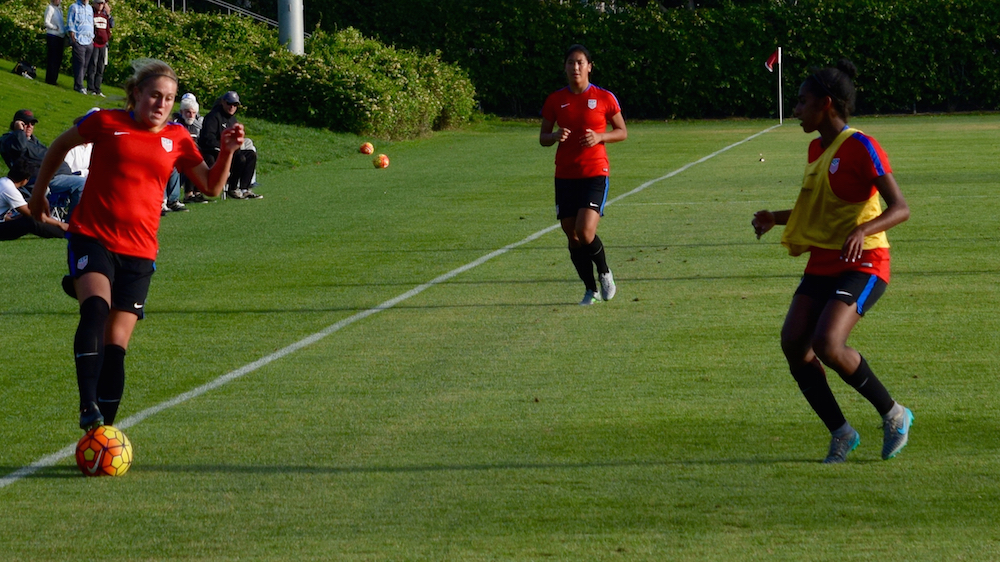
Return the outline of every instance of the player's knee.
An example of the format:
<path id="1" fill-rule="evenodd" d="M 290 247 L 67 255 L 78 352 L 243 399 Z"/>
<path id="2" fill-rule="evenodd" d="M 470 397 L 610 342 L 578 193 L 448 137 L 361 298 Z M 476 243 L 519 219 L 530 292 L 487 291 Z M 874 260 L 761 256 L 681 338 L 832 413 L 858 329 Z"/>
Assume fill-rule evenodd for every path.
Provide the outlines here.
<path id="1" fill-rule="evenodd" d="M 841 357 L 846 349 L 844 342 L 833 339 L 823 333 L 815 336 L 812 340 L 811 345 L 812 349 L 820 360 L 827 365 L 837 365 L 841 363 Z"/>

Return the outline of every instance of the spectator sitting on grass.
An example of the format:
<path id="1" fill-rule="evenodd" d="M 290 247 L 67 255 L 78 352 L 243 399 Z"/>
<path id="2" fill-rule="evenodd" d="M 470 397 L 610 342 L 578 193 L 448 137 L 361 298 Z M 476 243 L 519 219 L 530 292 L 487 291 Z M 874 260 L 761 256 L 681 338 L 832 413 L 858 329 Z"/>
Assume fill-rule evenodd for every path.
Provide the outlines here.
<path id="1" fill-rule="evenodd" d="M 235 115 L 241 104 L 239 96 L 236 91 L 230 91 L 223 95 L 204 119 L 202 129 L 198 139 L 198 145 L 207 164 L 212 165 L 218 157 L 222 131 L 238 123 Z M 257 155 L 255 150 L 249 150 L 245 147 L 234 154 L 227 186 L 227 197 L 235 199 L 259 199 L 264 197 L 252 191 L 252 184 L 256 169 Z"/>
<path id="2" fill-rule="evenodd" d="M 0 137 L 0 155 L 10 169 L 15 161 L 23 157 L 27 159 L 30 166 L 39 168 L 47 150 L 47 146 L 40 142 L 34 134 L 35 127 L 38 121 L 30 110 L 23 109 L 16 112 L 10 126 L 9 132 Z M 68 195 L 69 200 L 68 213 L 71 213 L 80 199 L 86 179 L 79 175 L 74 175 L 70 167 L 64 162 L 58 169 L 55 176 L 49 184 L 49 188 L 52 193 Z M 31 177 L 26 186 L 33 186 L 35 178 Z"/>
<path id="3" fill-rule="evenodd" d="M 174 114 L 173 121 L 183 124 L 187 128 L 193 139 L 197 142 L 203 126 L 203 117 L 199 115 L 200 106 L 195 95 L 189 92 L 183 95 L 180 102 L 180 111 Z M 183 203 L 207 203 L 208 201 L 189 178 L 178 172 L 179 180 L 185 194 Z"/>
<path id="4" fill-rule="evenodd" d="M 44 222 L 35 221 L 30 214 L 25 200 L 19 189 L 27 184 L 28 180 L 37 173 L 37 168 L 32 166 L 26 158 L 20 158 L 13 163 L 6 177 L 0 178 L 0 216 L 2 220 L 0 224 L 0 240 L 13 240 L 28 234 L 32 234 L 44 238 L 62 238 L 68 225 L 51 217 L 45 217 Z"/>

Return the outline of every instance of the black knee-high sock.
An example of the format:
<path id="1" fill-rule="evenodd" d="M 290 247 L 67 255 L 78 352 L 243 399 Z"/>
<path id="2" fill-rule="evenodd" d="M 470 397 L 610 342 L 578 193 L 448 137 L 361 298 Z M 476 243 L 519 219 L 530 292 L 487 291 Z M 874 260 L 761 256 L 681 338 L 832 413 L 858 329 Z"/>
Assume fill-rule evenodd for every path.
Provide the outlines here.
<path id="1" fill-rule="evenodd" d="M 885 416 L 892 409 L 894 402 L 887 390 L 877 377 L 873 373 L 863 356 L 861 356 L 861 361 L 856 371 L 851 375 L 846 377 L 842 376 L 843 380 L 855 389 L 875 407 L 880 415 Z"/>
<path id="2" fill-rule="evenodd" d="M 575 267 L 579 276 L 584 283 L 587 289 L 596 292 L 597 288 L 592 259 L 587 246 L 574 247 L 570 245 L 569 249 L 571 260 Z"/>
<path id="3" fill-rule="evenodd" d="M 845 424 L 846 420 L 830 388 L 822 364 L 815 358 L 812 362 L 791 371 L 793 377 L 797 382 L 802 393 L 810 405 L 818 415 L 831 433 Z"/>
<path id="4" fill-rule="evenodd" d="M 110 311 L 108 303 L 100 297 L 93 296 L 86 299 L 80 306 L 80 319 L 74 340 L 74 352 L 81 406 L 83 408 L 97 401 L 97 387 L 102 367 L 105 349 L 104 338 L 106 324 Z"/>
<path id="5" fill-rule="evenodd" d="M 588 245 L 584 246 L 590 255 L 592 261 L 595 265 L 599 274 L 607 273 L 610 271 L 606 260 L 606 256 L 603 244 L 599 237 L 595 234 L 593 241 Z"/>
<path id="6" fill-rule="evenodd" d="M 126 353 L 125 349 L 117 345 L 109 344 L 104 347 L 104 359 L 97 388 L 97 403 L 107 425 L 113 425 L 120 403 L 123 392 L 125 380 L 124 362 Z"/>

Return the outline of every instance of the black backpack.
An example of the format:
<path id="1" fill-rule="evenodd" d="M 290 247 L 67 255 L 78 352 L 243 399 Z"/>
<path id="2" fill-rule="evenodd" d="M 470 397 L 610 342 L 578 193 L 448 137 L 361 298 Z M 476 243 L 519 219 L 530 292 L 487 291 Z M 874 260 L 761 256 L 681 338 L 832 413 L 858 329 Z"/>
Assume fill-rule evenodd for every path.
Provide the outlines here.
<path id="1" fill-rule="evenodd" d="M 35 79 L 37 75 L 36 67 L 24 61 L 19 61 L 14 67 L 12 71 L 15 74 L 19 74 L 27 78 L 31 79 Z"/>

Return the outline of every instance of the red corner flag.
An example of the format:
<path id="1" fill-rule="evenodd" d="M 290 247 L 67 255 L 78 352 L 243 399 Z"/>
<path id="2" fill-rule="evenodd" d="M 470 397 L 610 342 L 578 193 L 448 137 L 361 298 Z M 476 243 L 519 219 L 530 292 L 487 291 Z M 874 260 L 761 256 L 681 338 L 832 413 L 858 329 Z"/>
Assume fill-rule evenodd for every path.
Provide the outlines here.
<path id="1" fill-rule="evenodd" d="M 764 65 L 769 72 L 773 72 L 773 68 L 775 64 L 780 64 L 780 47 L 765 61 Z"/>

